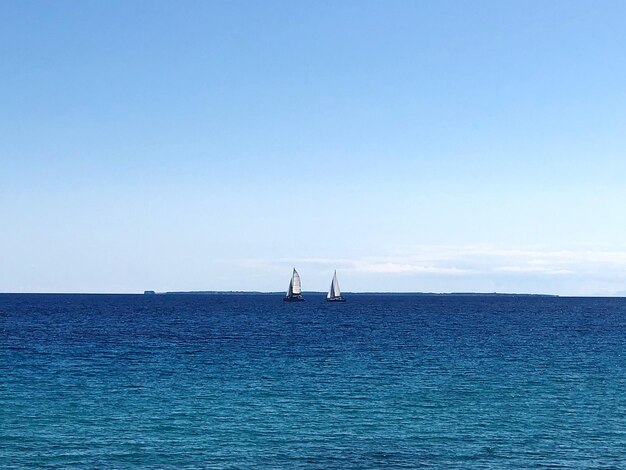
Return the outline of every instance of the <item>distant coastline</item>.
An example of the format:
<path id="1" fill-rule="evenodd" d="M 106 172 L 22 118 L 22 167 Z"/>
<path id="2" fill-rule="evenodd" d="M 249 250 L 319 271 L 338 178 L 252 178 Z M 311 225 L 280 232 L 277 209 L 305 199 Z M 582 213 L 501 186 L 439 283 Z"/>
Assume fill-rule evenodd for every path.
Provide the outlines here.
<path id="1" fill-rule="evenodd" d="M 144 291 L 143 293 L 139 292 L 26 292 L 0 292 L 0 296 L 9 296 L 32 295 L 42 296 L 63 295 L 81 296 L 92 295 L 117 295 L 122 296 L 137 295 L 148 296 L 181 295 L 232 295 L 230 296 L 239 295 L 285 296 L 283 291 L 268 292 L 256 291 L 167 291 L 163 292 L 153 291 Z M 405 292 L 347 292 L 346 294 L 352 296 L 366 296 L 370 295 L 383 296 L 413 296 L 434 297 L 439 296 L 464 297 L 596 297 L 601 298 L 608 297 L 621 298 L 626 297 L 626 295 L 598 296 L 575 296 L 552 294 L 507 293 L 454 292 L 450 293 L 406 292 Z M 304 295 L 325 296 L 327 292 L 317 291 L 304 291 Z"/>
<path id="2" fill-rule="evenodd" d="M 559 297 L 559 295 L 553 294 L 508 293 L 504 293 L 494 292 L 490 293 L 470 292 L 435 293 L 425 292 L 348 292 L 345 294 L 358 296 L 363 295 L 401 295 L 424 296 L 463 296 L 510 297 L 514 296 L 519 297 Z M 168 291 L 164 292 L 144 291 L 144 295 L 285 295 L 282 291 L 271 292 L 251 291 Z M 327 292 L 317 291 L 307 291 L 303 294 L 312 295 L 325 295 Z"/>

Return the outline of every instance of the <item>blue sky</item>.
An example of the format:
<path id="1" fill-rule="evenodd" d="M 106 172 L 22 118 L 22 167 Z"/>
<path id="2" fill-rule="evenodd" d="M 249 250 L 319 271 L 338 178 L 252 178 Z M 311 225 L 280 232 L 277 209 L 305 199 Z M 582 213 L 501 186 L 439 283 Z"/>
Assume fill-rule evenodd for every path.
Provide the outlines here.
<path id="1" fill-rule="evenodd" d="M 0 2 L 0 292 L 136 292 L 145 290 L 285 290 L 292 265 L 300 269 L 304 290 L 325 290 L 336 267 L 344 291 L 434 291 L 539 292 L 578 295 L 626 295 L 626 86 L 626 3 L 601 1 L 495 1 L 143 2 Z"/>

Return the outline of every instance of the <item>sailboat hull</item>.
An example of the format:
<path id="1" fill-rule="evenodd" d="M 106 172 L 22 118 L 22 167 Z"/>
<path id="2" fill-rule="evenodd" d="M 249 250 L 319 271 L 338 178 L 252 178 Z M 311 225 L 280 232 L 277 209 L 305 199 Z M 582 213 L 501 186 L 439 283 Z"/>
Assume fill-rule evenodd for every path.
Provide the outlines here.
<path id="1" fill-rule="evenodd" d="M 341 297 L 337 297 L 333 298 L 327 298 L 326 301 L 329 302 L 344 302 L 346 301 L 345 298 Z"/>
<path id="2" fill-rule="evenodd" d="M 293 295 L 291 296 L 286 296 L 282 299 L 286 302 L 301 302 L 306 300 L 300 295 Z"/>

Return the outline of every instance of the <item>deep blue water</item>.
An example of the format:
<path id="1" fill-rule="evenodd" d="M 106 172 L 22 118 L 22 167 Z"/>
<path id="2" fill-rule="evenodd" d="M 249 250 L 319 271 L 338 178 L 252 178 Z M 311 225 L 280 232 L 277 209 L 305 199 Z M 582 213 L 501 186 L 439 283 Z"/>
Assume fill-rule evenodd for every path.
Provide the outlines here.
<path id="1" fill-rule="evenodd" d="M 626 299 L 385 295 L 352 295 L 345 304 L 328 304 L 319 296 L 309 295 L 305 303 L 284 303 L 278 295 L 0 295 L 0 468 L 57 467 L 115 468 L 138 467 L 181 468 L 559 468 L 626 468 Z"/>

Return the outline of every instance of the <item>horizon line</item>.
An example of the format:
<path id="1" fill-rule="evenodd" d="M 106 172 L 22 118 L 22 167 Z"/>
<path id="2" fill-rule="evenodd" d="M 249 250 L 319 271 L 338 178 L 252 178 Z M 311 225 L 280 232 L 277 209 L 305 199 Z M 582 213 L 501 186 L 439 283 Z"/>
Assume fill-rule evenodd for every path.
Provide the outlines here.
<path id="1" fill-rule="evenodd" d="M 148 296 L 155 295 L 159 296 L 168 295 L 253 295 L 284 295 L 284 291 L 228 290 L 205 290 L 183 291 L 158 291 L 146 290 L 142 292 L 0 292 L 0 295 L 133 295 Z M 524 296 L 551 297 L 590 298 L 624 298 L 624 295 L 575 295 L 543 293 L 513 292 L 502 292 L 492 291 L 488 292 L 470 291 L 444 292 L 404 291 L 347 291 L 343 294 L 358 295 L 412 295 L 435 296 Z M 327 291 L 303 291 L 303 294 L 321 295 L 325 295 Z"/>

